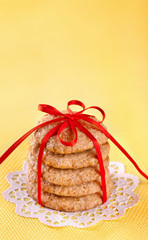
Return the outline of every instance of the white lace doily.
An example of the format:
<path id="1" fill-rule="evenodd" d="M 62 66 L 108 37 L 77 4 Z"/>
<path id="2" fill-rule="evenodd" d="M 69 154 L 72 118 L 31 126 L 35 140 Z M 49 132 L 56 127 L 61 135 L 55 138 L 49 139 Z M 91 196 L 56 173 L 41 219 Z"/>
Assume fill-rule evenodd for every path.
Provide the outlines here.
<path id="1" fill-rule="evenodd" d="M 22 171 L 13 172 L 8 174 L 6 178 L 11 185 L 8 189 L 3 192 L 3 197 L 7 200 L 15 204 L 16 204 L 16 213 L 24 217 L 37 218 L 45 224 L 53 227 L 72 226 L 80 228 L 84 228 L 95 224 L 102 220 L 113 220 L 118 218 L 124 215 L 124 210 L 136 204 L 139 198 L 133 191 L 137 186 L 139 182 L 139 177 L 128 174 L 124 172 L 124 165 L 119 162 L 110 162 L 109 168 L 112 180 L 114 185 L 114 189 L 110 197 L 105 204 L 103 204 L 93 209 L 80 212 L 71 213 L 52 210 L 48 208 L 40 206 L 36 201 L 29 196 L 25 188 L 26 184 L 27 176 L 27 162 L 25 162 Z"/>

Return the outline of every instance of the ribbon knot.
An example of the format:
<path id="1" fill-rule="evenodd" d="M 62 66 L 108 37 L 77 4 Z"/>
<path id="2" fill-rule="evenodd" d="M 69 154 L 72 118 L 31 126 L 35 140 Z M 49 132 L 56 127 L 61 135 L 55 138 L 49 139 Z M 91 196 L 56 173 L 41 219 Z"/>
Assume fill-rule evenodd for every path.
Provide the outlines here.
<path id="1" fill-rule="evenodd" d="M 76 118 L 72 115 L 74 114 L 65 114 L 65 115 L 68 119 L 69 120 L 74 120 Z"/>
<path id="2" fill-rule="evenodd" d="M 99 144 L 97 140 L 91 133 L 87 128 L 85 128 L 79 120 L 82 120 L 86 122 L 90 123 L 94 125 L 108 137 L 121 151 L 132 163 L 134 165 L 141 175 L 148 179 L 148 176 L 142 171 L 134 160 L 127 152 L 115 139 L 101 124 L 105 118 L 105 112 L 100 108 L 96 106 L 93 106 L 86 108 L 83 102 L 76 100 L 70 100 L 67 105 L 67 113 L 64 114 L 52 106 L 44 104 L 38 104 L 38 110 L 57 117 L 49 121 L 44 122 L 36 126 L 26 133 L 13 144 L 0 158 L 0 163 L 2 163 L 15 149 L 18 146 L 32 133 L 36 130 L 49 124 L 54 123 L 58 124 L 50 130 L 42 139 L 39 151 L 38 158 L 38 196 L 38 201 L 40 205 L 42 205 L 41 196 L 41 171 L 42 161 L 44 149 L 49 138 L 55 134 L 57 134 L 60 142 L 67 146 L 74 146 L 77 142 L 77 128 L 87 136 L 92 141 L 95 148 L 100 168 L 101 181 L 102 185 L 103 199 L 103 204 L 107 199 L 106 186 L 105 175 L 105 171 L 101 152 Z M 64 141 L 61 137 L 61 133 L 68 127 L 70 127 L 74 135 L 74 139 L 69 142 Z M 102 121 L 96 121 L 94 116 L 82 113 L 89 109 L 96 109 L 101 113 L 102 117 Z M 78 112 L 73 112 L 70 108 L 71 105 L 75 105 L 79 106 L 83 109 Z"/>

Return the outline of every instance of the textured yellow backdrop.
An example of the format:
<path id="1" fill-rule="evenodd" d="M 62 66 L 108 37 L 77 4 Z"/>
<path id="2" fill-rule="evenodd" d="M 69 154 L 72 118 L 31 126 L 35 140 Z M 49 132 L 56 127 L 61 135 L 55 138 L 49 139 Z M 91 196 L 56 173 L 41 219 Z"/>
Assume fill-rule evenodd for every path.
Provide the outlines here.
<path id="1" fill-rule="evenodd" d="M 42 103 L 50 104 L 60 109 L 64 109 L 68 100 L 77 99 L 84 101 L 87 106 L 97 105 L 103 108 L 107 115 L 105 123 L 110 131 L 136 160 L 140 167 L 148 173 L 148 130 L 147 126 L 148 118 L 148 22 L 148 0 L 115 0 L 101 1 L 97 0 L 63 1 L 28 0 L 24 1 L 10 0 L 0 0 L 0 153 L 7 149 L 21 134 L 33 127 L 36 122 L 43 114 L 37 111 L 37 104 Z M 15 213 L 15 206 L 3 199 L 0 193 L 1 202 L 0 207 L 1 221 L 0 226 L 1 230 L 0 239 L 4 240 L 11 239 L 30 239 L 105 239 L 109 240 L 122 239 L 146 239 L 148 227 L 148 184 L 144 178 L 140 176 L 128 160 L 112 144 L 111 155 L 111 160 L 123 162 L 126 166 L 126 171 L 136 175 L 140 178 L 141 182 L 135 192 L 141 197 L 138 204 L 127 210 L 125 215 L 118 220 L 110 221 L 103 221 L 86 229 L 79 229 L 71 227 L 53 228 L 44 225 L 36 219 L 22 218 Z M 27 153 L 28 143 L 26 140 L 0 167 L 0 188 L 2 193 L 9 185 L 5 179 L 6 173 L 20 170 Z"/>

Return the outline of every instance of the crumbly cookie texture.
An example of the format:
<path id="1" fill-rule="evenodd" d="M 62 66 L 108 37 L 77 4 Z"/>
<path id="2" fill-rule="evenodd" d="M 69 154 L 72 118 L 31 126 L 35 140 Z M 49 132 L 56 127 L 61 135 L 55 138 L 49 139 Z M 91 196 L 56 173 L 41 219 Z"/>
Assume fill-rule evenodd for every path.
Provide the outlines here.
<path id="1" fill-rule="evenodd" d="M 46 145 L 47 150 L 57 153 L 62 154 L 67 154 L 81 152 L 91 149 L 94 147 L 93 142 L 82 132 L 77 128 L 78 139 L 76 144 L 73 146 L 66 146 L 61 143 L 57 135 L 51 136 Z M 100 145 L 106 142 L 107 141 L 107 137 L 94 125 L 83 120 L 77 120 L 86 128 L 91 132 L 91 133 L 97 140 Z M 57 125 L 57 123 L 53 123 L 45 126 L 36 130 L 32 135 L 31 142 L 34 137 L 36 139 L 38 143 L 42 143 L 41 142 L 46 133 L 50 131 L 53 127 Z M 70 127 L 67 127 L 61 134 L 62 141 L 63 140 L 69 142 L 73 140 L 75 136 L 74 135 Z M 40 124 L 44 122 L 49 121 L 58 117 L 52 116 L 54 115 L 47 114 L 40 119 L 37 124 L 39 125 Z M 95 117 L 91 117 L 95 120 L 98 121 Z"/>
<path id="2" fill-rule="evenodd" d="M 55 168 L 64 168 L 62 169 L 71 168 L 81 168 L 91 166 L 96 166 L 98 163 L 98 159 L 97 157 L 95 148 L 78 153 L 66 154 L 60 154 L 49 152 L 45 147 L 43 157 L 43 161 L 45 164 Z M 29 158 L 32 156 L 36 158 L 37 160 L 39 152 L 40 145 L 35 139 L 31 142 L 28 154 Z M 108 142 L 105 143 L 101 145 L 100 144 L 100 148 L 103 160 L 107 158 L 108 155 L 110 150 L 110 146 Z"/>
<path id="3" fill-rule="evenodd" d="M 44 178 L 47 181 L 54 184 L 66 186 L 74 185 L 97 180 L 100 181 L 101 177 L 100 174 L 99 165 L 95 167 L 89 167 L 77 169 L 60 169 L 51 167 L 46 165 L 47 164 L 42 163 L 42 169 L 41 167 L 43 179 Z M 28 159 L 28 176 L 33 179 L 36 178 L 37 178 L 37 161 L 36 159 L 32 157 L 33 158 Z M 109 177 L 109 171 L 107 166 L 109 165 L 109 158 L 107 158 L 104 162 L 106 166 L 105 167 L 105 174 L 107 180 Z"/>
<path id="4" fill-rule="evenodd" d="M 78 197 L 87 195 L 97 193 L 97 192 L 101 194 L 102 190 L 102 187 L 101 182 L 97 181 L 93 181 L 85 183 L 83 183 L 79 185 L 75 185 L 67 186 L 57 185 L 50 183 L 47 181 L 42 177 L 41 180 L 41 189 L 46 192 L 62 196 L 69 196 Z M 37 188 L 37 179 L 32 179 L 31 176 L 28 176 L 28 183 L 33 183 Z M 108 188 L 112 188 L 112 182 L 110 177 L 106 183 L 106 187 Z"/>
<path id="5" fill-rule="evenodd" d="M 41 192 L 41 199 L 43 206 L 56 210 L 61 211 L 74 212 L 87 210 L 98 206 L 98 205 L 102 204 L 102 197 L 100 193 L 96 193 L 80 197 L 70 197 L 60 196 L 42 191 Z M 26 186 L 27 188 L 27 190 L 30 196 L 36 200 L 38 200 L 38 196 L 37 187 L 34 183 L 30 182 L 27 182 Z M 107 196 L 109 197 L 111 195 L 113 188 L 113 186 L 109 188 L 107 188 Z"/>

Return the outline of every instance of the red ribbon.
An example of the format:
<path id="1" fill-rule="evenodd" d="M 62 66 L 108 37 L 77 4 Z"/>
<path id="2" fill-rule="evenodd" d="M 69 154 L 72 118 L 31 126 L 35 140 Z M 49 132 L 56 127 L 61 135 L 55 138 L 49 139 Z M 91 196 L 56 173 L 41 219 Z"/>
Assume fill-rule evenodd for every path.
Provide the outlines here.
<path id="1" fill-rule="evenodd" d="M 122 152 L 132 163 L 141 175 L 148 179 L 148 176 L 141 170 L 137 164 L 133 159 L 127 152 L 114 138 L 101 124 L 105 118 L 105 112 L 100 108 L 96 106 L 92 106 L 87 108 L 85 106 L 81 101 L 75 100 L 70 100 L 67 105 L 67 109 L 68 113 L 64 114 L 59 111 L 55 108 L 49 105 L 41 104 L 38 105 L 38 110 L 56 116 L 60 117 L 40 124 L 33 128 L 16 141 L 0 158 L 0 164 L 14 151 L 16 147 L 20 145 L 29 135 L 39 128 L 52 123 L 59 123 L 49 131 L 43 138 L 40 147 L 38 157 L 38 201 L 40 205 L 42 205 L 41 196 L 41 172 L 42 160 L 44 149 L 49 138 L 55 134 L 58 134 L 58 137 L 61 143 L 67 146 L 73 146 L 77 141 L 77 133 L 76 126 L 81 131 L 89 138 L 90 138 L 93 143 L 96 150 L 98 160 L 100 168 L 101 179 L 103 196 L 103 204 L 107 199 L 106 187 L 105 176 L 105 171 L 102 157 L 99 145 L 96 138 L 78 121 L 82 119 L 85 121 L 95 125 L 100 130 L 119 148 Z M 71 142 L 66 142 L 62 140 L 60 136 L 63 130 L 70 126 L 75 136 Z M 92 116 L 90 115 L 82 113 L 87 110 L 90 109 L 95 109 L 99 111 L 102 115 L 102 121 L 96 121 L 90 117 Z M 74 113 L 70 108 L 71 105 L 77 105 L 83 108 L 82 110 Z"/>

